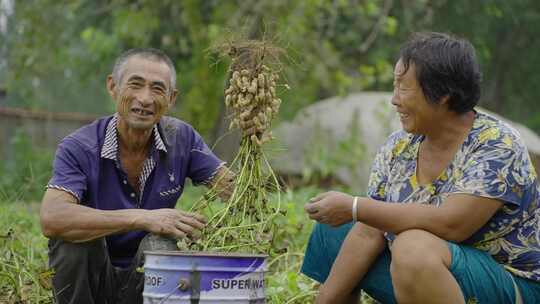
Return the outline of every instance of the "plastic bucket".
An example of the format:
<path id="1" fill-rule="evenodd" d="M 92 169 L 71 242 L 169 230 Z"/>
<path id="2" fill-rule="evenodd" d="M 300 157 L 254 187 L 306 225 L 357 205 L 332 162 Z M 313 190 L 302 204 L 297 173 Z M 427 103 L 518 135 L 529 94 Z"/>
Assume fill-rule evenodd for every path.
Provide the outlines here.
<path id="1" fill-rule="evenodd" d="M 264 274 L 267 270 L 266 259 L 265 255 L 225 253 L 186 252 L 166 251 L 145 251 L 145 261 L 144 265 L 145 281 L 143 296 L 144 304 L 186 303 L 191 304 L 211 304 L 224 303 L 245 304 L 266 303 L 264 289 Z"/>

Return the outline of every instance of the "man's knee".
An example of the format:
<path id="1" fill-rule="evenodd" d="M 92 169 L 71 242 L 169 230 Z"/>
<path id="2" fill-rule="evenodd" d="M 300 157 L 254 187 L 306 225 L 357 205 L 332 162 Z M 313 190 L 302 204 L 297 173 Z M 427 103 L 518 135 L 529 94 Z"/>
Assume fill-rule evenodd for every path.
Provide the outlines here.
<path id="1" fill-rule="evenodd" d="M 113 275 L 104 239 L 99 239 L 89 242 L 73 243 L 55 239 L 49 240 L 49 264 L 55 273 L 52 280 L 54 289 L 55 301 L 58 303 L 89 303 L 93 300 L 94 302 L 105 303 L 107 299 L 113 299 L 112 295 L 114 291 L 112 277 Z"/>
<path id="2" fill-rule="evenodd" d="M 101 263 L 106 261 L 106 249 L 104 239 L 99 239 L 87 242 L 75 243 L 65 241 L 56 239 L 51 239 L 49 245 L 49 258 L 50 266 L 54 268 L 59 268 L 60 266 L 64 269 L 73 267 L 77 268 L 91 260 L 96 261 L 93 263 Z"/>
<path id="3" fill-rule="evenodd" d="M 440 269 L 440 267 L 447 267 L 450 265 L 451 255 L 448 247 L 447 242 L 428 232 L 421 230 L 408 230 L 398 235 L 391 246 L 391 252 L 392 260 L 390 268 L 391 274 L 393 279 L 405 279 L 418 278 L 422 275 L 428 273 L 432 270 Z"/>

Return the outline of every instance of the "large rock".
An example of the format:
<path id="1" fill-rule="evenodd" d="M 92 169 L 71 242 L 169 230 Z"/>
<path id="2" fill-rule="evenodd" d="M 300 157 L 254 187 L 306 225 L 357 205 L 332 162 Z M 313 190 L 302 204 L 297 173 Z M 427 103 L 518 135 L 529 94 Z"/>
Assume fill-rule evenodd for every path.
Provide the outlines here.
<path id="1" fill-rule="evenodd" d="M 299 176 L 313 173 L 317 171 L 324 174 L 332 174 L 342 182 L 352 187 L 358 191 L 365 191 L 369 174 L 371 163 L 377 151 L 391 132 L 400 128 L 399 120 L 390 102 L 392 94 L 385 92 L 366 92 L 353 94 L 343 97 L 335 97 L 318 102 L 300 111 L 292 122 L 283 122 L 274 130 L 278 143 L 280 152 L 272 160 L 272 167 L 281 174 Z M 512 124 L 521 134 L 533 159 L 537 172 L 540 172 L 540 138 L 534 132 L 520 124 L 509 121 L 497 115 L 490 113 Z"/>

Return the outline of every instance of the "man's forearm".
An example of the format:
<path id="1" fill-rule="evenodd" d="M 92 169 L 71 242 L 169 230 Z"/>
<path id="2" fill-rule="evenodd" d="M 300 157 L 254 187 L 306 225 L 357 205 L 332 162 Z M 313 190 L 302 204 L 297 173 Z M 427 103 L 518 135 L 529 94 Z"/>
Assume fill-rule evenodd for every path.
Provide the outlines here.
<path id="1" fill-rule="evenodd" d="M 207 186 L 212 189 L 213 188 L 216 192 L 220 199 L 224 201 L 228 200 L 232 194 L 234 190 L 234 180 L 235 176 L 233 172 L 225 166 L 221 166 L 216 173 L 213 179 Z"/>
<path id="2" fill-rule="evenodd" d="M 43 232 L 46 237 L 57 238 L 73 242 L 81 242 L 88 241 L 112 234 L 133 230 L 142 229 L 140 219 L 144 210 L 135 209 L 121 210 L 99 210 L 72 203 L 65 203 L 51 202 L 49 206 L 42 212 L 41 217 Z"/>

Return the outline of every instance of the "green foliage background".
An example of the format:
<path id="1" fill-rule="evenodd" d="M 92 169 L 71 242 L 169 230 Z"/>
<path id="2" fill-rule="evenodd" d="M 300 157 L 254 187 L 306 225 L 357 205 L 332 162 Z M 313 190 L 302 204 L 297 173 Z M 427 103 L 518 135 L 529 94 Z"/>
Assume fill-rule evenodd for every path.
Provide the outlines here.
<path id="1" fill-rule="evenodd" d="M 7 27 L 0 29 L 0 89 L 7 89 L 7 98 L 0 97 L 0 105 L 66 112 L 84 112 L 99 115 L 113 112 L 114 107 L 105 90 L 105 81 L 115 58 L 124 50 L 135 47 L 154 47 L 164 50 L 176 64 L 180 97 L 172 114 L 192 123 L 212 144 L 222 132 L 219 122 L 223 117 L 223 91 L 228 65 L 209 50 L 214 44 L 236 36 L 254 39 L 269 39 L 287 49 L 284 76 L 292 90 L 283 92 L 280 119 L 290 120 L 299 109 L 323 98 L 359 91 L 392 89 L 392 70 L 400 46 L 413 31 L 443 31 L 467 38 L 475 45 L 484 74 L 482 103 L 485 107 L 526 125 L 540 133 L 540 91 L 536 89 L 540 79 L 536 69 L 540 64 L 540 40 L 536 38 L 540 28 L 540 2 L 533 0 L 272 0 L 160 0 L 32 0 L 22 1 L 0 0 L 0 16 L 7 15 Z M 51 172 L 52 152 L 32 147 L 26 134 L 17 133 L 12 143 L 17 158 L 0 166 L 0 295 L 9 295 L 11 300 L 25 300 L 31 302 L 50 302 L 50 292 L 39 288 L 38 276 L 45 268 L 45 240 L 40 234 L 35 206 L 19 202 L 39 200 Z M 313 295 L 313 284 L 297 272 L 312 223 L 303 215 L 302 203 L 323 189 L 306 188 L 287 192 L 284 201 L 288 213 L 280 238 L 291 249 L 284 259 L 276 262 L 287 271 L 272 276 L 268 293 L 271 300 L 283 297 L 290 303 L 306 303 Z M 305 168 L 304 177 L 308 180 L 324 179 L 340 166 L 350 166 L 365 153 L 361 142 L 354 142 L 355 135 L 351 133 L 351 139 L 338 146 L 339 156 L 332 155 L 322 147 L 307 158 L 313 167 Z M 201 193 L 189 191 L 182 200 L 194 199 Z M 6 11 L 6 2 L 13 3 L 13 10 Z"/>
<path id="2" fill-rule="evenodd" d="M 124 50 L 134 47 L 149 46 L 164 49 L 176 62 L 181 96 L 174 114 L 190 122 L 204 135 L 214 140 L 219 134 L 215 127 L 221 117 L 224 79 L 226 75 L 226 65 L 207 49 L 213 44 L 233 35 L 259 39 L 265 37 L 286 48 L 290 57 L 285 72 L 292 90 L 284 93 L 285 102 L 281 114 L 282 119 L 291 119 L 299 108 L 325 97 L 361 90 L 391 90 L 393 64 L 400 45 L 413 31 L 428 30 L 451 32 L 470 39 L 476 47 L 485 73 L 483 102 L 486 106 L 513 119 L 518 119 L 540 132 L 540 104 L 536 103 L 540 92 L 534 88 L 540 79 L 535 70 L 540 60 L 536 35 L 540 26 L 540 3 L 532 0 L 503 1 L 433 0 L 366 0 L 362 1 L 296 0 L 267 0 L 225 1 L 209 0 L 161 1 L 139 0 L 69 0 L 31 0 L 15 2 L 0 49 L 7 62 L 7 68 L 0 73 L 9 94 L 6 104 L 31 108 L 102 114 L 111 112 L 113 108 L 105 90 L 105 78 L 111 69 L 114 58 Z"/>

